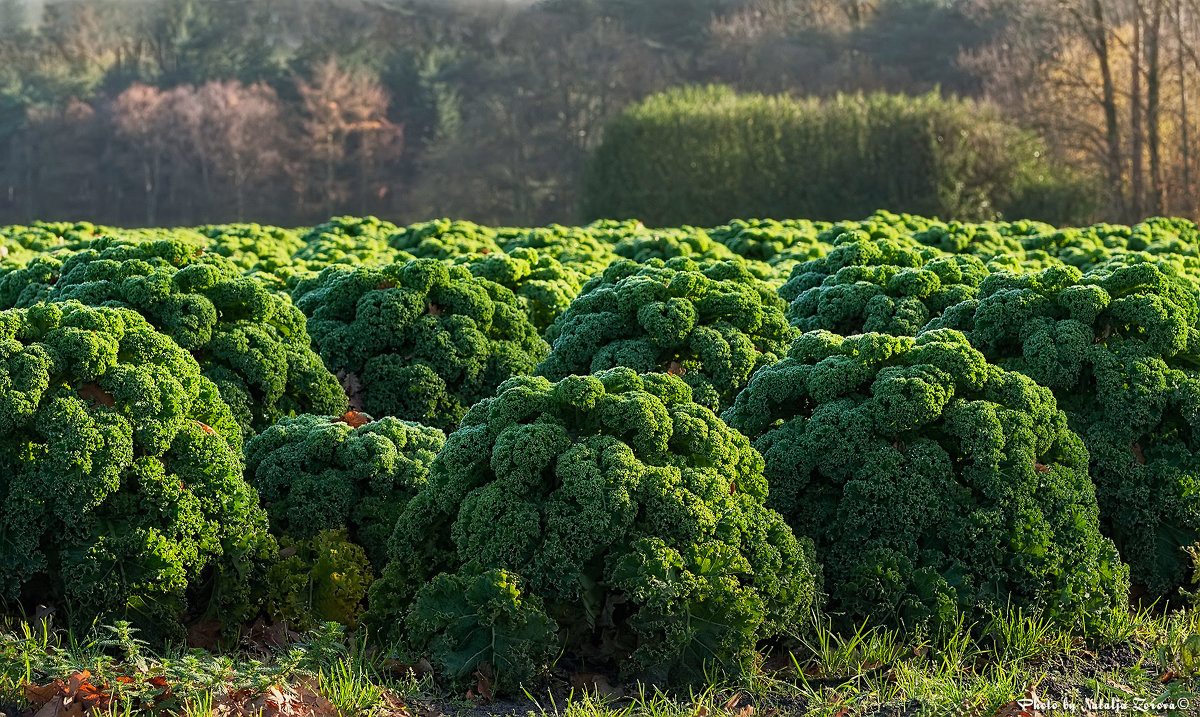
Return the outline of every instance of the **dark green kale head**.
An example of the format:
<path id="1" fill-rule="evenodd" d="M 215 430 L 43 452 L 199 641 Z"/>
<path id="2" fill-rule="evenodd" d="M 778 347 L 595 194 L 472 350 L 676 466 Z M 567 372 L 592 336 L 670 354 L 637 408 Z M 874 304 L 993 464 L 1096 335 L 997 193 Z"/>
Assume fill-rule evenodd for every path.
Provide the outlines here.
<path id="1" fill-rule="evenodd" d="M 398 229 L 391 223 L 372 216 L 364 217 L 340 216 L 314 227 L 300 236 L 303 244 L 292 256 L 293 267 L 319 272 L 327 266 L 335 264 L 374 266 L 380 266 L 399 261 L 405 261 L 411 257 L 396 250 L 387 241 Z"/>
<path id="2" fill-rule="evenodd" d="M 810 553 L 776 513 L 766 508 L 762 461 L 746 439 L 692 400 L 690 388 L 676 377 L 621 368 L 589 376 L 570 376 L 555 384 L 541 377 L 516 377 L 502 385 L 496 396 L 475 404 L 433 462 L 428 485 L 407 506 L 391 539 L 391 562 L 372 588 L 369 620 L 392 638 L 407 637 L 419 648 L 430 648 L 442 669 L 454 675 L 470 674 L 482 661 L 524 676 L 544 670 L 545 656 L 566 649 L 616 662 L 627 675 L 653 669 L 655 678 L 668 681 L 701 680 L 705 666 L 745 667 L 759 640 L 782 634 L 810 611 L 819 588 Z M 478 650 L 481 636 L 462 627 L 485 631 L 489 650 Z M 417 600 L 404 632 L 398 629 L 416 594 Z"/>
<path id="3" fill-rule="evenodd" d="M 512 253 L 521 248 L 537 250 L 540 257 L 548 257 L 556 260 L 582 277 L 590 277 L 601 272 L 617 257 L 613 250 L 613 244 L 587 227 L 566 227 L 558 225 L 525 230 L 511 237 L 499 237 L 504 251 Z"/>
<path id="4" fill-rule="evenodd" d="M 61 258 L 45 256 L 0 276 L 0 307 L 28 307 L 38 303 L 76 300 L 90 306 L 116 306 L 134 309 L 196 358 L 204 374 L 218 385 L 223 400 L 231 407 L 246 439 L 284 416 L 307 413 L 340 414 L 347 408 L 345 393 L 311 348 L 303 314 L 283 295 L 272 293 L 256 280 L 244 276 L 230 260 L 197 247 L 193 242 L 171 239 L 140 241 L 103 237 L 90 243 L 87 248 Z"/>
<path id="5" fill-rule="evenodd" d="M 502 250 L 496 242 L 497 230 L 480 226 L 468 221 L 453 221 L 446 218 L 407 226 L 393 234 L 389 240 L 391 247 L 417 258 L 430 258 L 448 260 L 464 255 L 497 253 Z"/>
<path id="6" fill-rule="evenodd" d="M 446 439 L 441 430 L 388 417 L 375 422 L 356 412 L 336 418 L 309 415 L 283 419 L 246 444 L 247 481 L 256 488 L 270 518 L 272 533 L 298 540 L 312 539 L 322 530 L 345 530 L 350 540 L 364 547 L 373 566 L 380 569 L 386 563 L 386 544 L 396 520 L 409 499 L 426 484 L 430 464 Z"/>
<path id="7" fill-rule="evenodd" d="M 196 230 L 211 240 L 207 250 L 228 258 L 245 272 L 286 273 L 291 267 L 293 255 L 305 246 L 305 242 L 293 231 L 276 227 L 264 226 L 253 223 L 210 225 L 200 227 Z"/>
<path id="8" fill-rule="evenodd" d="M 251 615 L 249 579 L 275 551 L 256 492 L 242 478 L 240 431 L 216 390 L 190 355 L 131 310 L 87 307 L 75 301 L 0 312 L 0 546 L 0 603 L 30 608 L 38 602 L 59 605 L 76 628 L 87 628 L 94 620 L 129 619 L 150 635 L 179 637 L 183 619 L 219 618 L 232 624 Z"/>
<path id="9" fill-rule="evenodd" d="M 992 274 L 981 286 L 978 298 L 947 310 L 930 328 L 959 328 L 990 361 L 1025 374 L 1054 390 L 1074 429 L 1083 437 L 1090 455 L 1103 527 L 1113 538 L 1130 568 L 1133 580 L 1148 587 L 1153 594 L 1173 599 L 1186 582 L 1190 563 L 1183 549 L 1200 539 L 1200 495 L 1196 477 L 1200 472 L 1200 335 L 1196 328 L 1200 310 L 1196 285 L 1162 271 L 1156 263 L 1114 264 L 1083 276 L 1073 267 L 1060 267 L 1029 274 Z"/>
<path id="10" fill-rule="evenodd" d="M 782 311 L 784 304 L 768 285 L 754 278 L 738 262 L 710 262 L 700 265 L 683 257 L 664 262 L 654 260 L 644 265 L 620 259 L 585 285 L 581 294 L 546 332 L 553 351 L 538 368 L 538 374 L 554 379 L 624 366 L 643 372 L 663 372 L 676 374 L 692 387 L 697 401 L 713 409 L 730 402 L 756 369 L 777 359 L 797 332 L 788 326 Z"/>
<path id="11" fill-rule="evenodd" d="M 469 406 L 493 394 L 497 386 L 514 375 L 529 374 L 549 349 L 529 321 L 512 291 L 485 279 L 473 277 L 466 267 L 451 266 L 434 259 L 420 259 L 379 268 L 328 267 L 319 276 L 299 282 L 292 297 L 308 317 L 308 330 L 326 365 L 341 376 L 364 411 L 373 416 L 392 416 L 452 431 Z"/>
<path id="12" fill-rule="evenodd" d="M 539 332 L 544 332 L 580 292 L 586 277 L 534 249 L 514 248 L 510 253 L 498 252 L 482 254 L 466 254 L 456 257 L 453 263 L 467 267 L 473 275 L 500 284 L 514 293 L 531 322 Z"/>
<path id="13" fill-rule="evenodd" d="M 987 271 L 981 261 L 970 255 L 947 255 L 909 239 L 871 239 L 865 231 L 855 230 L 839 234 L 828 255 L 795 265 L 789 280 L 779 290 L 780 296 L 791 302 L 786 314 L 790 323 L 803 331 L 823 329 L 846 335 L 873 332 L 914 336 L 928 321 L 949 306 L 973 297 Z"/>
<path id="14" fill-rule="evenodd" d="M 976 617 L 989 608 L 1034 607 L 1063 622 L 1087 621 L 1125 605 L 1129 577 L 1111 542 L 1100 535 L 1095 494 L 1087 472 L 1087 453 L 1049 391 L 1025 376 L 989 365 L 959 332 L 941 330 L 910 338 L 871 333 L 845 339 L 824 331 L 810 332 L 795 340 L 787 358 L 758 372 L 723 417 L 750 438 L 765 458 L 771 501 L 797 533 L 814 538 L 830 591 L 831 609 L 854 621 L 866 618 L 902 625 L 943 624 L 961 612 Z"/>

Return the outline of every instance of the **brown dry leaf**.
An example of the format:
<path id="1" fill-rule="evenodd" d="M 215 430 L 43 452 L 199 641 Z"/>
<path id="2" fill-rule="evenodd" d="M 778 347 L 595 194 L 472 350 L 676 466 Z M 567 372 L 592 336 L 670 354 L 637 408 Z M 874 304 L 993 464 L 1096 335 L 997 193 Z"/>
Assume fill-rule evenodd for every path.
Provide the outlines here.
<path id="1" fill-rule="evenodd" d="M 741 708 L 735 715 L 735 717 L 752 717 L 755 712 L 754 706 L 747 705 Z"/>
<path id="2" fill-rule="evenodd" d="M 1169 670 L 1160 677 L 1160 682 L 1167 683 L 1178 679 L 1182 676 L 1178 671 L 1173 670 Z"/>
<path id="3" fill-rule="evenodd" d="M 678 361 L 672 360 L 668 366 L 667 373 L 677 376 L 686 376 L 687 371 Z"/>
<path id="4" fill-rule="evenodd" d="M 442 316 L 443 312 L 442 308 L 436 303 L 431 302 L 427 304 L 427 313 L 434 316 Z"/>
<path id="5" fill-rule="evenodd" d="M 384 290 L 394 288 L 394 284 L 389 280 L 385 280 L 380 281 L 375 287 L 375 290 Z"/>
<path id="6" fill-rule="evenodd" d="M 729 698 L 721 709 L 726 712 L 730 712 L 737 708 L 743 696 L 739 691 Z"/>
<path id="7" fill-rule="evenodd" d="M 1131 449 L 1134 455 L 1136 462 L 1141 465 L 1145 465 L 1147 462 L 1142 449 L 1139 443 L 1135 442 L 1131 444 Z"/>
<path id="8" fill-rule="evenodd" d="M 210 435 L 215 434 L 215 431 L 211 427 L 204 423 L 193 419 L 193 423 L 199 426 L 203 432 Z"/>
<path id="9" fill-rule="evenodd" d="M 110 394 L 102 389 L 95 383 L 89 382 L 81 385 L 77 392 L 80 397 L 90 403 L 90 407 L 95 408 L 99 406 L 103 406 L 111 408 L 115 406 L 115 398 Z"/>
<path id="10" fill-rule="evenodd" d="M 51 684 L 44 686 L 39 686 L 32 684 L 26 684 L 23 686 L 25 699 L 35 708 L 39 709 L 45 705 L 57 695 L 61 694 L 65 688 L 65 684 L 61 680 L 57 680 Z"/>
<path id="11" fill-rule="evenodd" d="M 618 699 L 625 696 L 625 692 L 623 688 L 613 686 L 606 675 L 598 673 L 582 672 L 571 674 L 569 680 L 572 687 L 589 692 L 593 692 L 602 697 Z"/>
<path id="12" fill-rule="evenodd" d="M 492 668 L 488 663 L 482 663 L 475 672 L 476 684 L 468 690 L 466 697 L 469 700 L 477 701 L 481 704 L 487 704 L 493 702 L 493 693 Z"/>
<path id="13" fill-rule="evenodd" d="M 729 491 L 730 495 L 736 495 L 738 490 L 736 481 L 731 481 L 730 485 L 730 489 Z"/>
<path id="14" fill-rule="evenodd" d="M 345 423 L 353 428 L 357 428 L 371 423 L 374 420 L 368 415 L 356 410 L 350 410 L 333 421 Z"/>
<path id="15" fill-rule="evenodd" d="M 706 717 L 709 713 L 707 706 L 703 705 L 698 705 L 694 713 L 693 712 L 693 717 Z"/>
<path id="16" fill-rule="evenodd" d="M 1016 700 L 1004 705 L 995 713 L 994 717 L 1043 717 L 1041 712 L 1020 704 L 1024 701 L 1035 704 L 1039 701 L 1036 692 L 1031 686 L 1027 690 L 1023 700 Z"/>
<path id="17" fill-rule="evenodd" d="M 186 641 L 187 647 L 204 649 L 211 651 L 218 645 L 222 627 L 222 622 L 215 620 L 193 624 L 188 627 Z"/>
<path id="18" fill-rule="evenodd" d="M 1035 470 L 1042 473 L 1046 473 L 1050 472 L 1050 468 L 1043 464 L 1039 462 L 1035 462 Z"/>
<path id="19" fill-rule="evenodd" d="M 337 372 L 336 377 L 341 385 L 348 398 L 349 406 L 352 411 L 361 411 L 363 408 L 363 401 L 362 397 L 363 389 L 363 385 L 360 378 L 354 373 L 342 370 Z"/>
<path id="20" fill-rule="evenodd" d="M 412 717 L 405 702 L 389 691 L 386 690 L 382 692 L 382 699 L 386 706 L 386 712 L 384 713 L 394 717 Z"/>
<path id="21" fill-rule="evenodd" d="M 431 663 L 425 658 L 421 658 L 415 663 L 402 663 L 396 660 L 392 659 L 385 660 L 383 664 L 385 668 L 399 676 L 405 676 L 411 673 L 415 677 L 419 678 L 433 673 L 433 669 Z"/>

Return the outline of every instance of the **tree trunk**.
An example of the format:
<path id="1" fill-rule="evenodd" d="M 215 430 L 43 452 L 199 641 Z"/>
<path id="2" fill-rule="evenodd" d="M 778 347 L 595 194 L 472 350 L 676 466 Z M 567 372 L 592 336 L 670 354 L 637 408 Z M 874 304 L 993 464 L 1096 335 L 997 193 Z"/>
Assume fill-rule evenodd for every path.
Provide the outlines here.
<path id="1" fill-rule="evenodd" d="M 1145 140 L 1143 126 L 1142 85 L 1142 56 L 1144 51 L 1143 34 L 1143 19 L 1144 9 L 1140 0 L 1136 5 L 1133 15 L 1133 35 L 1131 51 L 1130 104 L 1131 167 L 1131 216 L 1127 218 L 1132 222 L 1144 218 L 1145 210 L 1144 161 Z"/>
<path id="2" fill-rule="evenodd" d="M 1117 215 L 1123 215 L 1124 193 L 1120 133 L 1115 84 L 1113 79 L 1109 45 L 1109 31 L 1102 0 L 1091 0 L 1091 12 L 1094 25 L 1089 33 L 1092 45 L 1097 57 L 1102 80 L 1102 106 L 1105 119 L 1106 155 L 1106 171 L 1112 203 Z"/>
<path id="3" fill-rule="evenodd" d="M 1161 158 L 1161 106 L 1160 39 L 1164 0 L 1153 0 L 1152 9 L 1145 32 L 1146 62 L 1146 116 L 1150 179 L 1151 185 L 1150 209 L 1153 214 L 1160 215 L 1166 213 L 1167 198 Z"/>
<path id="4" fill-rule="evenodd" d="M 1190 159 L 1187 75 L 1185 68 L 1184 49 L 1182 0 L 1175 0 L 1175 21 L 1179 95 L 1180 146 L 1182 170 L 1181 187 L 1183 213 L 1190 215 L 1194 212 L 1193 197 L 1191 184 Z"/>

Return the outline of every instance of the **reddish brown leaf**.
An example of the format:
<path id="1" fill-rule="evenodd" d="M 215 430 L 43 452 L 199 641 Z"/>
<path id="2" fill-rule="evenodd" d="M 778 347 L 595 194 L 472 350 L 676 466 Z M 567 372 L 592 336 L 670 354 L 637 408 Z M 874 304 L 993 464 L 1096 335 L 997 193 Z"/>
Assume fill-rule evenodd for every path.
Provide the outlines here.
<path id="1" fill-rule="evenodd" d="M 384 290 L 394 288 L 394 284 L 389 280 L 385 280 L 380 281 L 375 287 L 375 290 Z"/>
<path id="2" fill-rule="evenodd" d="M 64 691 L 64 697 L 70 698 L 75 696 L 90 680 L 91 674 L 87 669 L 83 671 L 73 673 L 69 678 L 68 683 Z"/>
<path id="3" fill-rule="evenodd" d="M 368 415 L 352 409 L 334 420 L 334 422 L 340 422 L 348 424 L 353 428 L 357 428 L 371 423 L 373 419 Z"/>
<path id="4" fill-rule="evenodd" d="M 1035 462 L 1035 469 L 1037 472 L 1046 473 L 1050 472 L 1050 468 L 1043 464 L 1039 462 Z"/>
<path id="5" fill-rule="evenodd" d="M 735 717 L 752 717 L 755 712 L 754 706 L 746 705 L 736 712 Z"/>
<path id="6" fill-rule="evenodd" d="M 736 481 L 731 481 L 729 491 L 730 495 L 736 495 L 738 491 L 738 487 Z"/>
<path id="7" fill-rule="evenodd" d="M 89 382 L 81 385 L 77 392 L 80 397 L 89 403 L 91 408 L 95 408 L 99 406 L 103 406 L 111 408 L 115 406 L 115 400 L 113 396 L 102 389 L 95 383 Z"/>
<path id="8" fill-rule="evenodd" d="M 427 304 L 427 313 L 434 316 L 442 316 L 443 312 L 442 308 L 436 303 L 431 302 Z"/>
<path id="9" fill-rule="evenodd" d="M 211 435 L 215 434 L 215 431 L 211 427 L 204 423 L 199 421 L 193 420 L 193 424 L 194 423 L 199 426 L 204 433 Z"/>
<path id="10" fill-rule="evenodd" d="M 676 376 L 686 376 L 687 370 L 677 361 L 673 360 L 668 364 L 667 373 Z"/>

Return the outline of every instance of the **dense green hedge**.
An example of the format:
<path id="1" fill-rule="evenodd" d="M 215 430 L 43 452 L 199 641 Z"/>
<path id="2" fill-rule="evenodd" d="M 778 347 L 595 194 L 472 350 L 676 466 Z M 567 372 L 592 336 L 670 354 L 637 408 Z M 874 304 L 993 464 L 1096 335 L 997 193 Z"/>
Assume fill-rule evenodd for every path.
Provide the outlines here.
<path id="1" fill-rule="evenodd" d="M 971 220 L 992 219 L 1012 212 L 1059 222 L 1081 222 L 1090 211 L 1088 186 L 1068 177 L 1048 161 L 1040 138 L 1007 122 L 985 104 L 937 96 L 841 95 L 825 100 L 737 94 L 726 87 L 675 88 L 629 108 L 607 127 L 604 140 L 594 153 L 585 172 L 583 212 L 586 217 L 636 217 L 651 225 L 716 225 L 736 217 L 840 219 L 867 215 L 879 207 Z"/>

